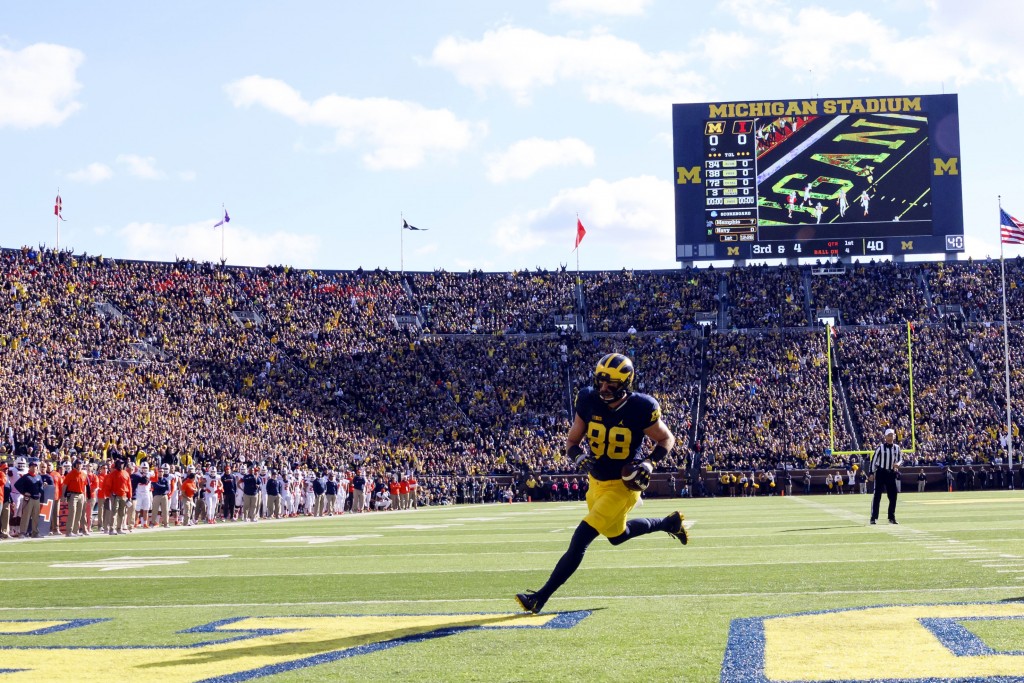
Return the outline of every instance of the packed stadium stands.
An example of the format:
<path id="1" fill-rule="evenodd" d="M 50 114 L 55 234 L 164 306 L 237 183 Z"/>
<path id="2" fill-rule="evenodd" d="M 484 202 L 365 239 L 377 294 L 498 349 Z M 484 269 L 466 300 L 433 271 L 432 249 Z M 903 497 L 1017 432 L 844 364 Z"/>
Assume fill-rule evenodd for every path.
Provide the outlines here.
<path id="1" fill-rule="evenodd" d="M 0 403 L 0 440 L 8 453 L 52 459 L 121 457 L 202 467 L 252 461 L 275 470 L 365 470 L 382 480 L 413 472 L 442 499 L 468 498 L 484 476 L 575 473 L 560 453 L 576 389 L 589 381 L 594 360 L 613 349 L 631 355 L 638 370 L 638 388 L 657 397 L 679 444 L 662 471 L 848 467 L 860 458 L 838 454 L 873 447 L 885 427 L 895 426 L 915 465 L 997 464 L 1006 461 L 999 261 L 847 264 L 822 274 L 812 266 L 766 266 L 655 271 L 471 273 L 301 270 L 287 267 L 241 268 L 191 262 L 143 263 L 23 247 L 0 252 Z M 1021 319 L 1024 315 L 1024 265 L 1017 259 L 1007 262 L 1013 396 L 1024 390 Z M 815 315 L 825 309 L 839 310 L 839 326 L 831 341 Z M 907 323 L 911 323 L 915 422 L 911 433 Z"/>

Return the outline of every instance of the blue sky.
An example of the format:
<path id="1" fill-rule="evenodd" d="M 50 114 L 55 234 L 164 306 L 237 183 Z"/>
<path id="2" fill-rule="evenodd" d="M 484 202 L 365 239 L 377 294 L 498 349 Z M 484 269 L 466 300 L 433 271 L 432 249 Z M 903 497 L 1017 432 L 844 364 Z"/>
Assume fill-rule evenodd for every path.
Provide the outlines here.
<path id="1" fill-rule="evenodd" d="M 228 263 L 349 269 L 358 267 L 418 270 L 507 270 L 576 264 L 572 250 L 577 212 L 588 230 L 579 254 L 582 269 L 675 268 L 671 103 L 937 93 L 959 93 L 965 219 L 968 254 L 998 256 L 996 195 L 1008 211 L 1024 218 L 1024 146 L 1020 129 L 1024 84 L 1024 7 L 1014 0 L 896 0 L 854 3 L 727 0 L 713 4 L 676 0 L 540 0 L 515 2 L 273 2 L 247 1 L 145 3 L 112 1 L 4 2 L 0 15 L 0 245 L 55 244 L 53 201 L 58 186 L 64 202 L 61 246 L 121 258 L 218 260 L 221 252 L 221 231 L 212 229 L 224 203 L 231 215 L 224 241 Z M 426 232 L 401 232 L 402 216 Z"/>

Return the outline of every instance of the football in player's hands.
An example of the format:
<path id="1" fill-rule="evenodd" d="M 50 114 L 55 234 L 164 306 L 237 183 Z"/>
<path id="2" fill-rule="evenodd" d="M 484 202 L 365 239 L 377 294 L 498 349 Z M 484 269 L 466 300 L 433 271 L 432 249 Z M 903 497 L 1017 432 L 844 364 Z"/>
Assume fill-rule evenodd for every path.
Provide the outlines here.
<path id="1" fill-rule="evenodd" d="M 653 464 L 648 460 L 632 461 L 624 465 L 621 471 L 621 477 L 626 487 L 635 491 L 643 491 L 647 489 L 650 483 L 653 470 Z"/>

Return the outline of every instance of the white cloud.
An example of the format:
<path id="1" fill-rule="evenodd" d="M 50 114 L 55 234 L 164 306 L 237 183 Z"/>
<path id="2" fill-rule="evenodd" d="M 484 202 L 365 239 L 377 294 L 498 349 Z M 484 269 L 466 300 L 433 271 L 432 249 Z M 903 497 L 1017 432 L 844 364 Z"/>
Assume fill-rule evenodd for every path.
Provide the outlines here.
<path id="1" fill-rule="evenodd" d="M 74 98 L 81 86 L 76 79 L 76 71 L 85 58 L 79 50 L 58 45 L 40 43 L 15 51 L 0 48 L 0 126 L 11 126 L 19 128 L 29 128 L 45 125 L 57 126 L 82 107 Z"/>
<path id="2" fill-rule="evenodd" d="M 89 164 L 85 167 L 68 174 L 68 178 L 73 181 L 94 184 L 108 180 L 113 177 L 113 171 L 108 165 L 98 162 L 94 162 Z"/>
<path id="3" fill-rule="evenodd" d="M 578 16 L 593 14 L 620 16 L 639 16 L 644 14 L 646 9 L 650 4 L 652 0 L 551 0 L 549 8 L 552 13 L 560 13 Z"/>
<path id="4" fill-rule="evenodd" d="M 528 178 L 540 170 L 548 167 L 578 165 L 593 166 L 595 162 L 594 149 L 578 138 L 566 138 L 558 140 L 544 140 L 537 137 L 516 142 L 502 153 L 491 155 L 487 158 L 489 181 L 496 183 L 501 183 L 511 180 L 520 180 Z"/>
<path id="5" fill-rule="evenodd" d="M 976 259 L 987 258 L 994 256 L 998 257 L 1000 250 L 999 240 L 995 231 L 991 231 L 993 236 L 984 235 L 980 236 L 965 231 L 964 240 L 965 254 Z"/>
<path id="6" fill-rule="evenodd" d="M 218 263 L 221 253 L 221 230 L 212 227 L 219 217 L 212 217 L 201 222 L 172 226 L 154 223 L 132 223 L 118 230 L 117 233 L 126 258 L 148 260 L 170 261 L 178 257 Z M 321 239 L 316 235 L 279 231 L 268 234 L 259 234 L 232 223 L 225 228 L 226 261 L 230 264 L 258 266 L 283 263 L 299 266 L 317 263 Z"/>
<path id="7" fill-rule="evenodd" d="M 144 157 L 133 154 L 122 154 L 117 157 L 116 162 L 126 167 L 128 173 L 136 177 L 149 180 L 157 180 L 165 178 L 166 174 L 156 168 L 156 161 L 154 157 Z"/>
<path id="8" fill-rule="evenodd" d="M 704 79 L 698 72 L 686 70 L 690 58 L 682 52 L 647 52 L 639 44 L 602 33 L 594 33 L 588 37 L 552 36 L 530 29 L 507 26 L 485 33 L 478 42 L 449 36 L 441 40 L 434 49 L 429 63 L 451 71 L 459 82 L 482 93 L 492 87 L 504 89 L 521 105 L 529 104 L 534 90 L 565 81 L 576 82 L 590 101 L 615 104 L 626 109 L 670 117 L 672 103 L 679 101 L 699 101 L 703 99 Z"/>
<path id="9" fill-rule="evenodd" d="M 717 30 L 711 30 L 698 38 L 696 43 L 702 47 L 704 59 L 714 68 L 720 69 L 729 68 L 742 70 L 749 68 L 749 60 L 755 56 L 758 48 L 756 42 L 743 34 L 735 32 L 721 32 Z"/>
<path id="10" fill-rule="evenodd" d="M 306 101 L 300 93 L 282 81 L 253 75 L 228 84 L 225 89 L 235 107 L 263 106 L 300 124 L 326 127 L 335 130 L 335 144 L 344 147 L 369 146 L 370 150 L 363 155 L 363 163 L 372 170 L 412 168 L 422 163 L 427 154 L 456 152 L 466 148 L 475 137 L 486 132 L 485 126 L 460 120 L 448 109 L 428 109 L 417 103 L 384 98 L 357 99 L 330 94 L 313 101 Z"/>
<path id="11" fill-rule="evenodd" d="M 505 252 L 524 252 L 551 245 L 564 246 L 567 254 L 573 247 L 577 213 L 587 230 L 586 245 L 591 256 L 604 253 L 609 267 L 622 267 L 629 258 L 663 261 L 665 267 L 674 267 L 676 254 L 664 245 L 674 243 L 674 203 L 672 182 L 652 176 L 640 176 L 613 181 L 596 179 L 585 186 L 562 190 L 542 208 L 506 218 L 497 224 L 493 242 Z"/>
<path id="12" fill-rule="evenodd" d="M 961 86 L 983 80 L 1007 81 L 1024 93 L 1024 49 L 1016 37 L 1024 26 L 1017 4 L 980 0 L 970 3 L 948 0 L 930 0 L 920 11 L 922 18 L 913 25 L 920 28 L 917 33 L 906 35 L 865 11 L 839 13 L 826 6 L 809 6 L 794 10 L 789 3 L 769 0 L 729 0 L 722 4 L 757 44 L 757 52 L 768 55 L 795 74 L 823 83 L 840 73 L 847 73 L 859 81 L 886 76 L 906 85 L 925 86 Z M 991 16 L 1000 16 L 1007 21 L 991 22 Z"/>
<path id="13" fill-rule="evenodd" d="M 975 0 L 969 3 L 947 0 L 933 0 L 930 4 L 933 11 L 928 23 L 937 37 L 937 47 L 942 48 L 945 41 L 947 50 L 959 53 L 987 78 L 1008 83 L 1020 94 L 1024 94 L 1024 44 L 1020 39 L 1024 26 L 1024 17 L 1019 4 L 1013 0 Z"/>

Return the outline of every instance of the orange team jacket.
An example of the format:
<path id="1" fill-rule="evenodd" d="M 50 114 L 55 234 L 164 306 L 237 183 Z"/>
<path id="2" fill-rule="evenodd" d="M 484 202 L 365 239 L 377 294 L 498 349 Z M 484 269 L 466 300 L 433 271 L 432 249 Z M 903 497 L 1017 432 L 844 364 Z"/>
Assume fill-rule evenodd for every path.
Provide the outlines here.
<path id="1" fill-rule="evenodd" d="M 400 486 L 398 482 L 391 481 L 393 482 L 389 482 L 389 495 L 398 495 L 400 492 Z"/>
<path id="2" fill-rule="evenodd" d="M 113 472 L 109 473 L 107 478 L 110 482 L 109 490 L 112 496 L 118 496 L 130 498 L 132 492 L 130 475 L 127 470 L 118 470 L 116 468 Z"/>
<path id="3" fill-rule="evenodd" d="M 6 485 L 6 473 L 0 469 L 0 506 L 2 506 L 4 499 L 4 488 Z"/>
<path id="4" fill-rule="evenodd" d="M 182 482 L 181 487 L 183 496 L 187 498 L 193 498 L 197 491 L 197 485 L 194 479 L 185 478 Z"/>
<path id="5" fill-rule="evenodd" d="M 99 484 L 100 480 L 98 475 L 90 473 L 88 477 L 89 490 L 93 499 L 97 498 L 98 494 Z"/>
<path id="6" fill-rule="evenodd" d="M 88 475 L 84 472 L 72 470 L 63 479 L 63 484 L 66 488 L 67 492 L 79 494 L 84 494 L 88 483 Z"/>
<path id="7" fill-rule="evenodd" d="M 399 492 L 400 494 L 405 495 L 410 492 L 410 486 L 408 481 L 403 481 L 398 484 Z"/>
<path id="8" fill-rule="evenodd" d="M 60 496 L 62 489 L 63 477 L 55 470 L 49 473 L 54 483 L 54 494 L 57 498 Z"/>
<path id="9" fill-rule="evenodd" d="M 97 474 L 99 482 L 96 490 L 98 499 L 103 500 L 107 499 L 111 496 L 110 487 L 112 479 L 109 473 L 106 474 L 98 475 Z"/>

